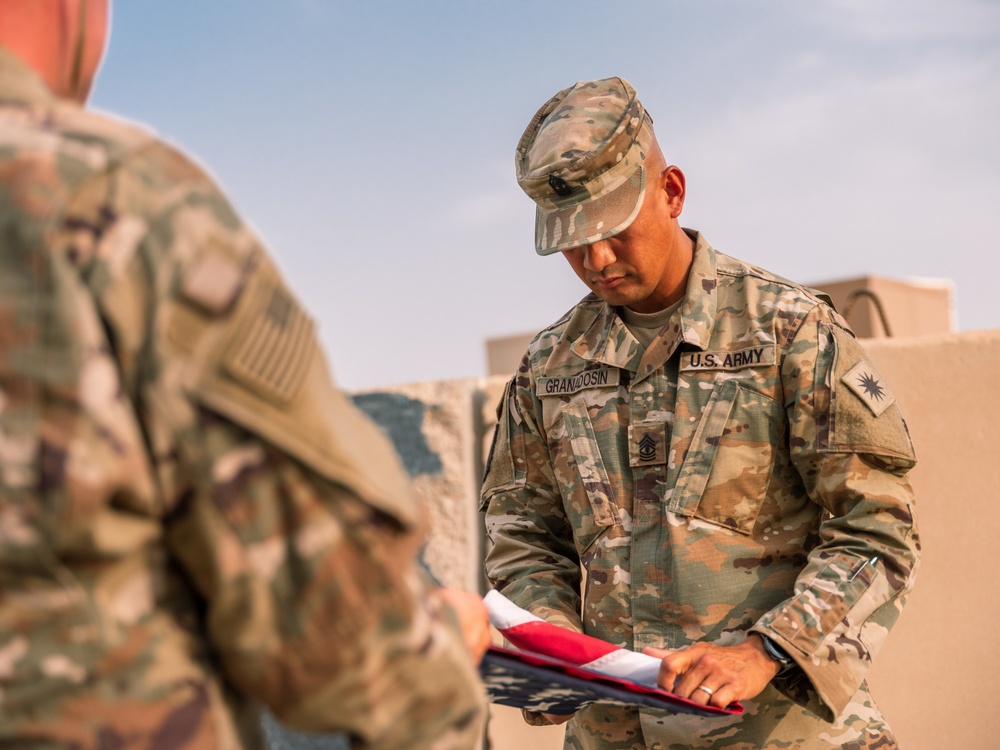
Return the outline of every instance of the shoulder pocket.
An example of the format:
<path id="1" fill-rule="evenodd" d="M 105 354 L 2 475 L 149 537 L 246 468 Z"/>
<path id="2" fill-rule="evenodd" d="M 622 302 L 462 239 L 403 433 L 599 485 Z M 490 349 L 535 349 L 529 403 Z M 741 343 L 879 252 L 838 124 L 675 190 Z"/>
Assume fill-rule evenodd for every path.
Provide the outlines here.
<path id="1" fill-rule="evenodd" d="M 523 438 L 512 423 L 515 419 L 514 406 L 511 402 L 514 383 L 513 377 L 506 385 L 496 410 L 497 421 L 485 467 L 481 492 L 481 510 L 485 510 L 490 497 L 500 491 L 518 489 L 524 486 L 526 477 L 526 468 L 523 450 Z"/>
<path id="2" fill-rule="evenodd" d="M 829 385 L 829 425 L 827 450 L 834 452 L 851 452 L 884 459 L 885 463 L 904 472 L 915 464 L 914 450 L 898 404 L 885 379 L 874 366 L 864 349 L 850 333 L 836 326 L 828 326 L 834 345 L 830 376 L 826 379 Z"/>
<path id="3" fill-rule="evenodd" d="M 333 385 L 322 354 L 314 339 L 311 323 L 273 269 L 265 265 L 250 278 L 219 338 L 190 384 L 192 398 L 236 423 L 295 458 L 329 480 L 342 484 L 374 507 L 409 527 L 416 527 L 419 515 L 405 473 L 389 439 Z"/>

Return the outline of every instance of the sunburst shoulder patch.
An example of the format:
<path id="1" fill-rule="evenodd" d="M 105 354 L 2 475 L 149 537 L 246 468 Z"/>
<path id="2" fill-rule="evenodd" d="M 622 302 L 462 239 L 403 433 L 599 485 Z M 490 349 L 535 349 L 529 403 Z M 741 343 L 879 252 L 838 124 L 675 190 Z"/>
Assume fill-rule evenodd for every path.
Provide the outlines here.
<path id="1" fill-rule="evenodd" d="M 841 378 L 842 382 L 866 404 L 876 417 L 880 415 L 894 402 L 895 398 L 889 389 L 885 380 L 881 375 L 870 363 L 862 361 L 857 364 Z"/>

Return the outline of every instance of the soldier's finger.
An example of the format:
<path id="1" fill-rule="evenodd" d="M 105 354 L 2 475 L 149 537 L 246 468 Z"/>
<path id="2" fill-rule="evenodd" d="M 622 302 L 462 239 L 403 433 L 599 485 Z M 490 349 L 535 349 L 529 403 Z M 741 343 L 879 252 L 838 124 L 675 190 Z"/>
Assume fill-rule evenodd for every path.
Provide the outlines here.
<path id="1" fill-rule="evenodd" d="M 709 704 L 717 707 L 724 708 L 737 699 L 736 691 L 730 683 L 728 683 L 714 690 L 714 693 L 710 699 Z"/>
<path id="2" fill-rule="evenodd" d="M 723 681 L 710 679 L 712 670 L 699 658 L 689 669 L 685 670 L 676 684 L 674 690 L 676 694 L 704 704 L 707 702 L 709 696 L 702 690 L 697 689 L 703 685 L 714 691 L 716 685 Z"/>
<path id="3" fill-rule="evenodd" d="M 670 651 L 655 649 L 647 649 L 651 652 L 659 652 L 665 654 L 662 658 L 657 678 L 657 683 L 661 688 L 676 693 L 676 685 L 679 679 L 689 667 L 692 661 L 692 655 L 685 650 L 677 651 Z M 657 657 L 659 653 L 653 653 Z"/>
<path id="4" fill-rule="evenodd" d="M 703 705 L 714 704 L 715 695 L 719 688 L 713 688 L 704 682 L 695 688 L 690 697 L 692 701 Z"/>

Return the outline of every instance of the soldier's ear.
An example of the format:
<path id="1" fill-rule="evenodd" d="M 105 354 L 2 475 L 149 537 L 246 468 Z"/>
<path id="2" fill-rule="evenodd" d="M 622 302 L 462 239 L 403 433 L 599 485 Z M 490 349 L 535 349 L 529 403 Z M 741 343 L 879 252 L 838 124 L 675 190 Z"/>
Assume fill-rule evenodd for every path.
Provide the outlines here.
<path id="1" fill-rule="evenodd" d="M 678 167 L 671 165 L 662 170 L 658 176 L 657 183 L 667 194 L 668 202 L 671 212 L 671 218 L 678 218 L 682 211 L 686 194 L 686 179 L 683 173 Z"/>

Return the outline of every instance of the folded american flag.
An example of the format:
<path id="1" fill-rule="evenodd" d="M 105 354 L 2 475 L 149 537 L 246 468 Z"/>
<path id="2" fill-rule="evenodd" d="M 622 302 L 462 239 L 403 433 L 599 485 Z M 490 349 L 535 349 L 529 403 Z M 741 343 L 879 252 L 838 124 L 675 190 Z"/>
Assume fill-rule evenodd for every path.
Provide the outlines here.
<path id="1" fill-rule="evenodd" d="M 656 679 L 661 660 L 652 656 L 623 649 L 600 639 L 551 624 L 514 604 L 499 592 L 494 590 L 488 593 L 484 599 L 489 612 L 491 622 L 511 644 L 520 649 L 549 656 L 579 667 L 656 688 Z"/>
<path id="2" fill-rule="evenodd" d="M 543 712 L 569 714 L 590 703 L 597 702 L 658 708 L 675 713 L 691 713 L 709 716 L 743 713 L 743 707 L 737 703 L 725 708 L 701 705 L 675 695 L 655 686 L 661 659 L 618 647 L 602 640 L 551 624 L 517 606 L 497 591 L 490 591 L 484 599 L 491 622 L 518 651 L 493 647 L 483 660 L 481 671 L 492 702 Z"/>

